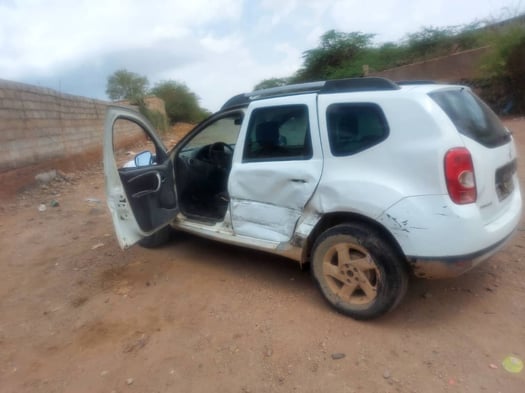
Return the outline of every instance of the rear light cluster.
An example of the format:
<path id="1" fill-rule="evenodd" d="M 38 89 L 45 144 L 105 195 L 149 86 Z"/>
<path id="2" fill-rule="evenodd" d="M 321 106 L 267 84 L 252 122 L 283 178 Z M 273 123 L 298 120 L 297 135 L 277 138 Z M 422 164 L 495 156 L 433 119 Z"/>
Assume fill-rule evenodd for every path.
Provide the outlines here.
<path id="1" fill-rule="evenodd" d="M 444 162 L 445 166 L 445 174 L 447 187 L 449 195 L 453 202 L 457 204 L 467 204 L 476 202 L 477 194 L 474 169 L 471 155 L 468 149 L 461 147 L 457 147 L 447 151 Z"/>

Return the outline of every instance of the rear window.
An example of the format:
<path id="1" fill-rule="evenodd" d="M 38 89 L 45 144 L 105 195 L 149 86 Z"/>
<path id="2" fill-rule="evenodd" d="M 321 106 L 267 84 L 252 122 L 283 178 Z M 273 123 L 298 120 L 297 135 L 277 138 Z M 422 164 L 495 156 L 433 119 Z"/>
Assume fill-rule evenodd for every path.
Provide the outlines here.
<path id="1" fill-rule="evenodd" d="M 371 103 L 344 103 L 339 104 L 333 104 L 328 107 L 327 112 L 328 133 L 331 152 L 335 156 L 345 156 L 355 154 L 371 147 L 379 143 L 387 138 L 389 130 L 384 114 L 378 105 Z"/>
<path id="2" fill-rule="evenodd" d="M 467 89 L 449 90 L 430 93 L 431 98 L 439 105 L 452 121 L 460 133 L 468 137 L 489 148 L 500 146 L 506 143 L 510 140 L 510 135 L 504 127 L 495 113 L 484 103 Z"/>

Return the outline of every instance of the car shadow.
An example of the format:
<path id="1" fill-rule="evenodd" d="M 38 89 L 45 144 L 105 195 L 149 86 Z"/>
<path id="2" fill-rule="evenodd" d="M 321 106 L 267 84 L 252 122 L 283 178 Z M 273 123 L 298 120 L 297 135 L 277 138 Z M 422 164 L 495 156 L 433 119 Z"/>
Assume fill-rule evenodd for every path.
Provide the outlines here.
<path id="1" fill-rule="evenodd" d="M 208 268 L 218 269 L 234 278 L 240 277 L 252 279 L 260 283 L 266 283 L 274 288 L 280 288 L 285 291 L 306 293 L 309 297 L 308 301 L 311 306 L 331 314 L 335 312 L 323 298 L 310 274 L 308 265 L 301 268 L 297 262 L 265 252 L 221 243 L 184 233 L 177 233 L 172 242 L 163 249 L 172 253 L 182 244 L 188 252 L 193 264 Z M 395 310 L 379 318 L 366 323 L 404 327 L 408 325 L 420 329 L 434 328 L 436 323 L 452 320 L 463 313 L 470 312 L 473 307 L 483 301 L 483 296 L 491 296 L 493 276 L 489 261 L 481 266 L 459 277 L 453 279 L 431 280 L 410 278 L 409 287 L 405 298 Z M 498 310 L 491 310 L 488 301 L 486 309 L 481 311 L 487 314 L 494 313 Z M 202 258 L 202 250 L 206 250 L 207 258 Z"/>

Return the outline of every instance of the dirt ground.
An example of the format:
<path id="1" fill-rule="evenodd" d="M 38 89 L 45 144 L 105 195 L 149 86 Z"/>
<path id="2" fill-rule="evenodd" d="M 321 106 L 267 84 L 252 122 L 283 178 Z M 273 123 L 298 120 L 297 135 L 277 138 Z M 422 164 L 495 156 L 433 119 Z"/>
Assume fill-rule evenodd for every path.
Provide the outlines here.
<path id="1" fill-rule="evenodd" d="M 30 187 L 13 198 L 0 200 L 0 343 L 0 392 L 15 392 L 401 392 L 525 392 L 525 371 L 511 375 L 500 364 L 510 354 L 525 360 L 525 223 L 521 226 L 512 242 L 486 263 L 458 279 L 438 281 L 412 280 L 406 300 L 392 313 L 372 322 L 357 322 L 333 311 L 319 294 L 308 271 L 300 271 L 296 263 L 270 255 L 216 243 L 179 233 L 168 246 L 153 251 L 135 247 L 122 252 L 116 241 L 105 202 L 102 168 L 98 163 L 84 170 L 68 173 L 45 186 Z M 507 120 L 515 135 L 521 155 L 525 158 L 525 119 Z M 520 180 L 525 184 L 525 159 L 519 161 Z M 38 211 L 40 203 L 46 204 L 46 211 Z M 49 206 L 53 199 L 59 202 L 57 207 Z"/>

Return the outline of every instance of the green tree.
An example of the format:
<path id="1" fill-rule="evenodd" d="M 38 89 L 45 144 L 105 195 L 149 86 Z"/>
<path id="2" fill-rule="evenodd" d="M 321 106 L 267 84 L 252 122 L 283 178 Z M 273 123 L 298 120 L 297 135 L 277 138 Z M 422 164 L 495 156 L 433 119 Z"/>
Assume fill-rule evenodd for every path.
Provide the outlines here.
<path id="1" fill-rule="evenodd" d="M 111 100 L 117 100 L 122 99 L 129 100 L 131 104 L 136 104 L 138 105 L 143 104 L 143 98 L 145 97 L 149 83 L 147 77 L 123 69 L 121 69 L 116 71 L 107 78 L 106 93 Z"/>
<path id="2" fill-rule="evenodd" d="M 458 34 L 457 27 L 433 27 L 432 26 L 422 28 L 419 32 L 408 34 L 406 40 L 407 54 L 410 59 L 408 60 L 415 60 L 426 59 L 450 53 L 453 49 L 455 42 L 455 36 Z"/>
<path id="3" fill-rule="evenodd" d="M 491 47 L 489 52 L 482 61 L 481 68 L 481 75 L 490 81 L 491 86 L 500 85 L 504 93 L 500 99 L 502 107 L 510 103 L 509 111 L 524 113 L 525 109 L 525 28 L 520 25 L 510 25 L 490 33 L 488 40 Z"/>
<path id="4" fill-rule="evenodd" d="M 327 31 L 321 36 L 319 45 L 315 48 L 303 52 L 303 65 L 294 75 L 287 78 L 272 78 L 264 80 L 255 86 L 256 89 L 278 86 L 283 84 L 363 76 L 368 71 L 377 72 L 396 67 L 465 50 L 489 46 L 493 49 L 480 67 L 481 75 L 477 80 L 468 82 L 482 90 L 482 97 L 494 107 L 513 107 L 515 111 L 525 111 L 525 30 L 522 23 L 523 16 L 497 23 L 489 21 L 478 21 L 462 26 L 435 27 L 427 26 L 407 35 L 400 41 L 375 45 L 372 41 L 374 35 L 357 32 L 346 33 L 334 30 Z"/>
<path id="5" fill-rule="evenodd" d="M 290 83 L 288 78 L 268 78 L 270 79 L 265 79 L 260 82 L 256 85 L 254 86 L 254 90 L 258 90 L 276 87 L 279 87 L 284 86 Z"/>
<path id="6" fill-rule="evenodd" d="M 362 75 L 362 65 L 355 61 L 362 53 L 364 49 L 370 46 L 374 34 L 366 34 L 359 32 L 346 33 L 333 30 L 329 30 L 321 36 L 321 40 L 320 44 L 317 48 L 305 51 L 303 54 L 303 66 L 296 74 L 294 78 L 294 82 L 303 82 L 317 80 L 334 79 L 336 78 L 358 76 Z"/>
<path id="7" fill-rule="evenodd" d="M 495 76 L 499 77 L 508 74 L 510 71 L 509 59 L 517 52 L 523 56 L 523 52 L 519 51 L 520 46 L 525 42 L 525 29 L 521 26 L 512 26 L 512 25 L 497 31 L 493 32 L 488 36 L 488 41 L 492 49 L 488 56 L 484 60 L 482 67 L 482 70 L 489 76 Z M 519 71 L 523 74 L 523 69 Z"/>
<path id="8" fill-rule="evenodd" d="M 475 22 L 464 26 L 425 27 L 414 33 L 407 34 L 403 44 L 405 51 L 405 62 L 412 62 L 445 55 L 455 52 L 479 47 L 484 45 L 484 38 L 485 34 L 481 28 L 485 26 L 485 22 Z"/>
<path id="9" fill-rule="evenodd" d="M 199 100 L 196 94 L 194 93 L 183 83 L 171 80 L 158 82 L 151 90 L 151 94 L 152 94 L 164 100 L 167 114 L 172 124 L 180 121 L 191 122 L 197 122 L 204 119 L 210 113 L 199 106 Z"/>

